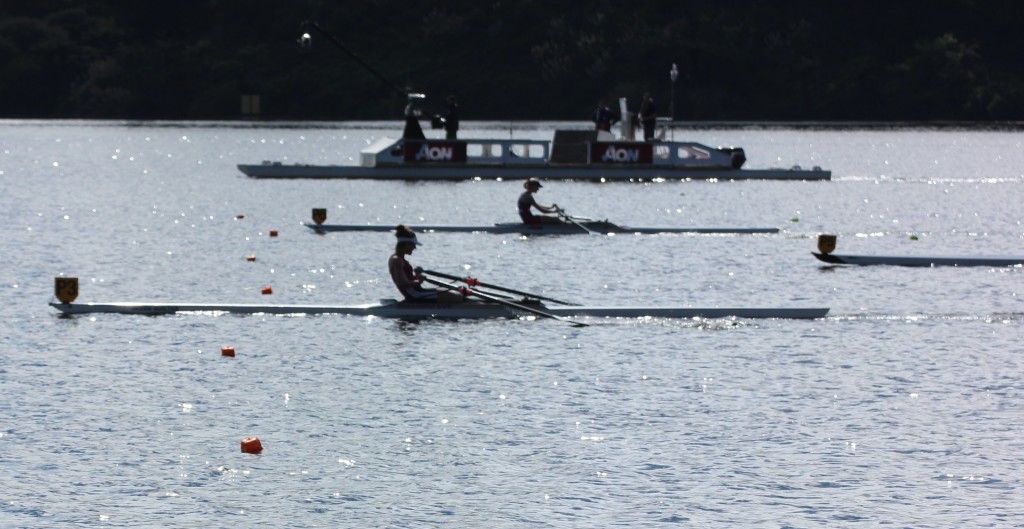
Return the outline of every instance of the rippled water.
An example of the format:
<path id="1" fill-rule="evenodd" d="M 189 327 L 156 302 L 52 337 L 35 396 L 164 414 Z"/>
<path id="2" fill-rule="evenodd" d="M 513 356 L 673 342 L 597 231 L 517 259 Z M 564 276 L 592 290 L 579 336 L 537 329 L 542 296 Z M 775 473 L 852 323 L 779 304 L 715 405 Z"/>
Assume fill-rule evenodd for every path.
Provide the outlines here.
<path id="1" fill-rule="evenodd" d="M 602 321 L 581 330 L 554 321 L 406 322 L 338 316 L 287 317 L 211 315 L 58 317 L 48 305 L 55 275 L 80 277 L 80 301 L 128 300 L 266 302 L 259 290 L 269 284 L 276 303 L 364 303 L 395 295 L 384 268 L 393 243 L 390 234 L 313 234 L 301 225 L 313 207 L 328 207 L 329 222 L 478 224 L 514 220 L 519 183 L 486 181 L 431 183 L 250 180 L 234 164 L 274 161 L 353 164 L 361 147 L 398 129 L 374 123 L 266 128 L 247 124 L 1 122 L 0 176 L 3 224 L 0 315 L 6 323 L 0 347 L 0 524 L 5 527 L 365 527 L 650 527 L 1024 527 L 1022 352 L 1024 269 L 1012 268 L 825 267 L 811 257 L 818 232 L 838 233 L 840 252 L 897 255 L 1023 255 L 1024 150 L 1017 132 L 946 130 L 677 130 L 677 138 L 746 148 L 750 167 L 818 165 L 834 170 L 832 182 L 546 183 L 538 199 L 563 205 L 568 211 L 632 225 L 777 226 L 781 234 L 750 236 L 515 237 L 478 234 L 426 234 L 412 261 L 430 269 L 469 272 L 484 280 L 599 305 L 829 306 L 831 317 L 816 321 Z M 466 136 L 548 138 L 556 124 L 479 123 L 464 131 Z M 239 441 L 257 434 L 266 448 L 260 456 L 240 453 Z M 219 355 L 227 343 L 238 351 L 234 359 Z"/>

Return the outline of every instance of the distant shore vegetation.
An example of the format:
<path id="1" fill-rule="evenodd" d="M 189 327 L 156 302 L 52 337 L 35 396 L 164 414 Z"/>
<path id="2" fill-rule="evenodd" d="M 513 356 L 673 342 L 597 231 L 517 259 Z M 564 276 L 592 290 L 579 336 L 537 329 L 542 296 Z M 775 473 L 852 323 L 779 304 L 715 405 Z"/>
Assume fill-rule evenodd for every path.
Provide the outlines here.
<path id="1" fill-rule="evenodd" d="M 646 92 L 652 93 L 661 116 L 694 121 L 1024 121 L 1024 74 L 1018 53 L 1024 48 L 1024 2 L 1004 0 L 907 2 L 849 1 L 723 2 L 508 0 L 409 2 L 405 0 L 350 1 L 204 0 L 158 3 L 107 0 L 0 2 L 0 118 L 353 120 L 400 119 L 405 102 L 394 86 L 426 94 L 425 114 L 442 113 L 447 95 L 458 97 L 464 120 L 586 120 L 601 98 L 616 108 L 618 97 L 627 97 L 634 112 Z M 312 33 L 310 47 L 299 46 L 302 21 L 315 21 L 381 75 L 373 73 L 321 35 Z M 669 76 L 673 63 L 679 71 L 674 83 Z"/>

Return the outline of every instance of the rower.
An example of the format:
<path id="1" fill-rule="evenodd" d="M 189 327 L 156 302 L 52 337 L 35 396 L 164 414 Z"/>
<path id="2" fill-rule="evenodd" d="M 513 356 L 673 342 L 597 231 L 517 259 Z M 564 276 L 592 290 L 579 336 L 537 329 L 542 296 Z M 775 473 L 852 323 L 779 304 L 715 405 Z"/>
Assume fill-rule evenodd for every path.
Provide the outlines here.
<path id="1" fill-rule="evenodd" d="M 415 274 L 412 265 L 406 260 L 406 256 L 411 255 L 415 248 L 420 245 L 414 232 L 404 225 L 398 225 L 395 231 L 397 241 L 394 254 L 390 257 L 388 266 L 392 280 L 407 302 L 451 304 L 463 302 L 471 292 L 463 286 L 457 290 L 433 289 L 422 287 L 424 278 L 420 275 Z"/>
<path id="2" fill-rule="evenodd" d="M 556 203 L 548 206 L 538 204 L 533 196 L 542 186 L 540 182 L 537 178 L 529 178 L 524 184 L 525 191 L 519 197 L 517 202 L 519 215 L 524 223 L 533 225 L 540 224 L 562 224 L 562 220 L 555 216 L 545 215 L 534 215 L 531 210 L 532 207 L 544 213 L 558 213 L 558 207 Z"/>

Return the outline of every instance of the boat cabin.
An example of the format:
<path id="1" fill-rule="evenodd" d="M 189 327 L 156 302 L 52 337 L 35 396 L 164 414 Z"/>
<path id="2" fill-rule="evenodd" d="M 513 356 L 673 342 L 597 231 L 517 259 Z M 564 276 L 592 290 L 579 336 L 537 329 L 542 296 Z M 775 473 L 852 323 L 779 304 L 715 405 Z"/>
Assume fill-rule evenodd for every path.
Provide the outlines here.
<path id="1" fill-rule="evenodd" d="M 644 142 L 617 140 L 609 133 L 602 131 L 556 130 L 553 141 L 504 139 L 467 139 L 463 140 L 431 139 L 404 139 L 382 138 L 360 152 L 360 165 L 364 167 L 435 165 L 476 166 L 644 166 L 739 169 L 746 160 L 743 148 L 721 147 L 715 148 L 693 142 L 654 141 Z"/>

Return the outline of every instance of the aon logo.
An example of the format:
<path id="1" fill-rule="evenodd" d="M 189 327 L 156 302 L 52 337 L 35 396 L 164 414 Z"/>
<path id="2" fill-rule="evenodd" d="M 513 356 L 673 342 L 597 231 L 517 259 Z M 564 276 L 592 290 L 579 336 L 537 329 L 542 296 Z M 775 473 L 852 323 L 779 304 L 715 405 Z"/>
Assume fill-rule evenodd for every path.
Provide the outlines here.
<path id="1" fill-rule="evenodd" d="M 415 160 L 420 161 L 449 161 L 453 160 L 453 149 L 449 146 L 432 146 L 427 144 L 423 144 L 415 156 Z"/>
<path id="2" fill-rule="evenodd" d="M 602 162 L 619 162 L 634 163 L 638 162 L 640 157 L 638 149 L 629 149 L 625 148 L 609 147 L 605 152 L 601 159 Z"/>

